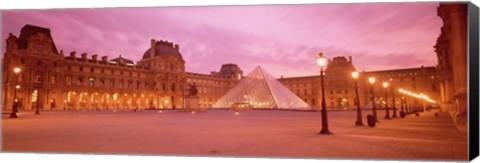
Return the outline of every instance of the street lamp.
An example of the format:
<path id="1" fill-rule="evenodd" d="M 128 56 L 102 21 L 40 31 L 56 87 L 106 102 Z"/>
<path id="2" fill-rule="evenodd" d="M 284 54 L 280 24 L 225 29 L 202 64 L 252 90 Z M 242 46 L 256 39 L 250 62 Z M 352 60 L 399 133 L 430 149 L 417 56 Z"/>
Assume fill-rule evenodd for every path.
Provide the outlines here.
<path id="1" fill-rule="evenodd" d="M 14 98 L 12 106 L 12 111 L 9 117 L 10 118 L 17 118 L 16 112 L 18 111 L 17 108 L 17 104 L 16 93 L 19 88 L 20 90 L 20 85 L 16 85 L 14 91 Z M 13 70 L 13 71 L 15 75 L 15 79 L 17 79 L 17 75 L 21 72 L 21 69 L 19 67 L 15 67 Z"/>
<path id="2" fill-rule="evenodd" d="M 394 86 L 389 87 L 391 88 L 392 100 L 393 113 L 392 118 L 397 118 L 397 110 L 395 104 L 396 106 L 395 95 Z M 392 81 L 392 79 L 389 80 Z"/>
<path id="3" fill-rule="evenodd" d="M 406 103 L 405 100 L 406 100 L 403 94 L 404 94 L 404 90 L 400 88 L 399 91 L 402 95 L 401 98 L 401 109 L 400 114 L 401 118 L 404 118 L 406 113 L 405 111 L 405 107 Z"/>
<path id="4" fill-rule="evenodd" d="M 330 132 L 328 128 L 328 124 L 326 106 L 325 99 L 324 80 L 324 69 L 326 65 L 326 58 L 323 53 L 320 53 L 319 56 L 317 56 L 316 60 L 318 65 L 320 68 L 321 87 L 322 95 L 322 100 L 321 104 L 322 108 L 321 107 L 322 124 L 322 128 L 319 134 L 330 134 Z"/>
<path id="5" fill-rule="evenodd" d="M 370 77 L 369 79 L 369 83 L 373 85 L 371 87 L 372 99 L 371 97 L 372 105 L 372 111 L 375 118 L 375 121 L 378 122 L 379 122 L 377 116 L 376 108 L 375 103 L 375 98 L 374 89 L 375 79 L 374 77 Z"/>
<path id="6" fill-rule="evenodd" d="M 12 111 L 9 117 L 10 118 L 17 118 L 16 112 L 18 112 L 17 105 L 17 98 L 16 93 L 17 95 L 17 90 L 20 89 L 20 85 L 16 85 L 14 91 L 14 101 L 12 107 Z"/>
<path id="7" fill-rule="evenodd" d="M 390 114 L 388 106 L 388 98 L 387 94 L 388 96 L 387 92 L 388 82 L 384 82 L 383 84 L 384 90 L 385 106 L 386 113 L 384 118 L 387 119 L 391 119 L 390 116 Z"/>
<path id="8" fill-rule="evenodd" d="M 355 82 L 355 92 L 356 96 L 357 112 L 357 121 L 354 123 L 358 126 L 363 126 L 362 117 L 362 113 L 361 113 L 359 97 L 358 90 L 358 84 L 357 80 L 359 76 L 359 73 L 355 71 L 353 72 L 351 73 L 353 74 L 351 74 Z"/>

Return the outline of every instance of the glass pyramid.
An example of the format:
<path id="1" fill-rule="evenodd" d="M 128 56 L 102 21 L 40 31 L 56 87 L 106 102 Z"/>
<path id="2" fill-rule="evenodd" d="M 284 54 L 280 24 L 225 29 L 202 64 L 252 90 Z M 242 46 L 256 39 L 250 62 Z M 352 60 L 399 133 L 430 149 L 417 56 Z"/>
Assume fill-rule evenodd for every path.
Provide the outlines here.
<path id="1" fill-rule="evenodd" d="M 228 108 L 235 104 L 249 104 L 253 106 L 253 108 L 286 109 L 292 109 L 309 110 L 312 108 L 293 93 L 276 79 L 259 66 L 258 66 L 228 92 L 213 104 L 213 108 Z"/>

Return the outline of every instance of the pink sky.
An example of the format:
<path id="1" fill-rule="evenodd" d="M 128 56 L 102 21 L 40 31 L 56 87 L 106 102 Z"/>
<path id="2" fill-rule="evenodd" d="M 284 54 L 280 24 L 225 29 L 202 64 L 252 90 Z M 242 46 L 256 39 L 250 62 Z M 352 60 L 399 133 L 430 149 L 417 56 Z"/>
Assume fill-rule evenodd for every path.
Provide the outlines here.
<path id="1" fill-rule="evenodd" d="M 32 10 L 2 11 L 2 49 L 4 49 L 6 37 L 10 32 L 18 36 L 21 28 L 26 24 L 30 24 L 50 28 L 55 42 L 59 50 L 63 49 L 66 53 L 73 51 L 80 53 L 107 55 L 111 58 L 121 55 L 137 62 L 149 47 L 151 38 L 171 41 L 180 44 L 180 51 L 186 61 L 186 70 L 190 72 L 207 73 L 218 70 L 223 63 L 236 63 L 247 73 L 259 65 L 276 77 L 283 76 L 288 77 L 295 76 L 318 75 L 315 58 L 319 52 L 324 52 L 327 57 L 342 56 L 352 56 L 355 67 L 359 70 L 377 70 L 437 65 L 433 46 L 440 32 L 441 20 L 436 14 L 437 3 L 366 3 L 358 4 L 280 5 L 248 6 L 177 7 L 135 8 L 85 9 L 53 10 Z"/>

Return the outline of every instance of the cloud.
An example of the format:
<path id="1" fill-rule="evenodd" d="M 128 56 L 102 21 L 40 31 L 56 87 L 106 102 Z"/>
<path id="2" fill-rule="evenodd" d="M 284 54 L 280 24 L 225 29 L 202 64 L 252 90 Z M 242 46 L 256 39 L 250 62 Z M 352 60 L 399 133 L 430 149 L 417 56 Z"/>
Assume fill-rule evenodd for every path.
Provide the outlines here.
<path id="1" fill-rule="evenodd" d="M 436 58 L 433 48 L 441 26 L 441 20 L 436 14 L 437 3 L 366 3 L 359 4 L 284 5 L 242 6 L 179 7 L 142 8 L 79 9 L 59 10 L 22 10 L 2 11 L 2 39 L 5 40 L 9 32 L 18 35 L 21 28 L 26 24 L 31 24 L 46 27 L 51 29 L 57 48 L 62 49 L 67 53 L 71 51 L 94 53 L 115 57 L 119 55 L 138 61 L 149 47 L 151 38 L 172 41 L 180 45 L 180 51 L 186 61 L 186 71 L 205 73 L 219 70 L 222 63 L 236 63 L 247 73 L 259 64 L 269 68 L 274 76 L 293 76 L 316 75 L 318 70 L 314 59 L 319 52 L 324 52 L 328 57 L 341 56 L 352 56 L 356 67 L 360 69 L 372 70 L 416 67 L 421 65 L 432 66 L 436 64 Z M 6 43 L 2 41 L 2 48 Z"/>

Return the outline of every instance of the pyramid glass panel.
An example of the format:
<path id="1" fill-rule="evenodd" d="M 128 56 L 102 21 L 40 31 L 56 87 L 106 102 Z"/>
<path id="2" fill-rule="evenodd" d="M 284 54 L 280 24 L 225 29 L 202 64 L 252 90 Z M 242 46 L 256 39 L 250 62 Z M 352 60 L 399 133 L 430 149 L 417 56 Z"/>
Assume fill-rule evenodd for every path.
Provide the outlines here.
<path id="1" fill-rule="evenodd" d="M 214 103 L 213 108 L 228 108 L 235 104 L 249 104 L 253 106 L 253 108 L 268 108 L 272 109 L 276 108 L 281 109 L 296 109 L 309 110 L 312 108 L 287 88 L 271 75 L 263 69 L 258 66 L 251 72 L 234 87 L 222 97 Z"/>

